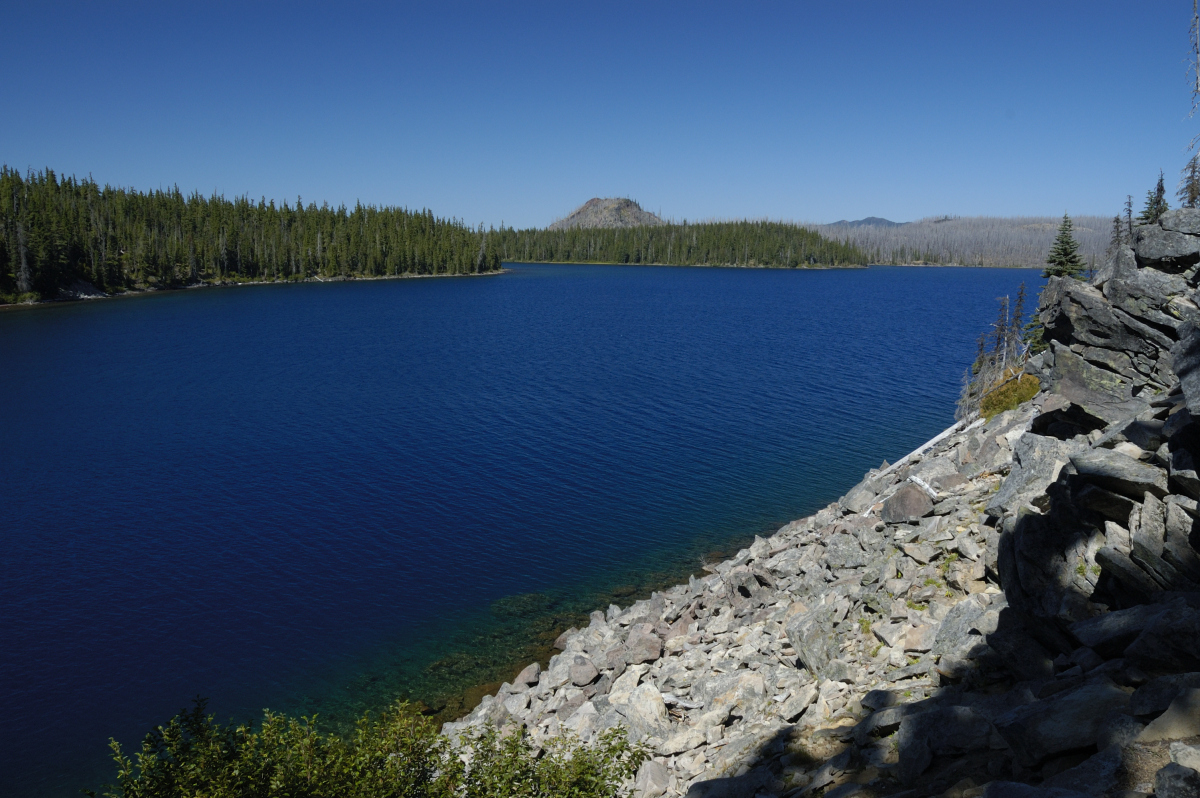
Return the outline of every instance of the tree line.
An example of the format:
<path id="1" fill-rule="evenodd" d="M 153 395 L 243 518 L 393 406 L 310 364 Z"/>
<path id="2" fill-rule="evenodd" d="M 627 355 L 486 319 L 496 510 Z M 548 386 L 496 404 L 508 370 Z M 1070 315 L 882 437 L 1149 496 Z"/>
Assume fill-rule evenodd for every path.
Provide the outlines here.
<path id="1" fill-rule="evenodd" d="M 1059 221 L 1052 217 L 964 217 L 942 216 L 927 218 L 895 226 L 873 225 L 850 226 L 843 224 L 808 226 L 826 236 L 847 241 L 866 252 L 871 263 L 898 265 L 918 263 L 1035 268 L 1043 263 L 1048 245 L 1054 237 Z M 1084 259 L 1097 264 L 1102 260 L 1106 244 L 1107 222 L 1103 217 L 1078 216 L 1075 229 Z"/>
<path id="2" fill-rule="evenodd" d="M 177 188 L 145 192 L 99 185 L 91 179 L 61 178 L 49 169 L 22 174 L 5 166 L 0 167 L 0 298 L 9 301 L 53 297 L 82 279 L 106 292 L 218 282 L 484 273 L 500 270 L 501 259 L 495 238 L 456 219 L 437 218 L 431 212 L 358 204 L 353 208 L 281 203 L 183 193 Z"/>
<path id="3" fill-rule="evenodd" d="M 505 261 L 534 262 L 591 263 L 781 267 L 864 265 L 869 260 L 855 244 L 836 241 L 801 226 L 782 222 L 744 221 L 684 223 L 618 228 L 524 229 L 503 228 L 489 232 L 488 237 Z"/>

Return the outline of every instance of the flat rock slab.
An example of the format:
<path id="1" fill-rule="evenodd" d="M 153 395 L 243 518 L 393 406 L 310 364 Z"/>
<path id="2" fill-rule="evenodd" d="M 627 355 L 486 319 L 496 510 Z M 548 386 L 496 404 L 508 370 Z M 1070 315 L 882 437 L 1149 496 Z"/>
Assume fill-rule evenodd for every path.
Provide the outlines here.
<path id="1" fill-rule="evenodd" d="M 1095 449 L 1070 456 L 1071 462 L 1080 475 L 1104 488 L 1140 501 L 1147 491 L 1160 498 L 1167 494 L 1167 474 L 1161 469 L 1147 464 L 1114 450 L 1106 449 Z"/>
<path id="2" fill-rule="evenodd" d="M 1145 727 L 1138 738 L 1138 742 L 1154 742 L 1166 740 L 1177 740 L 1200 735 L 1200 689 L 1186 689 L 1179 693 L 1165 712 Z"/>
<path id="3" fill-rule="evenodd" d="M 1133 642 L 1143 630 L 1160 616 L 1165 608 L 1160 605 L 1143 604 L 1122 610 L 1110 612 L 1070 625 L 1070 631 L 1081 644 L 1109 656 L 1119 656 L 1129 644 Z"/>
<path id="4" fill-rule="evenodd" d="M 1163 611 L 1137 638 L 1125 651 L 1125 659 L 1151 674 L 1159 674 L 1200 671 L 1200 612 L 1190 607 L 1185 601 L 1177 599 L 1166 606 Z"/>
<path id="5" fill-rule="evenodd" d="M 1089 758 L 1079 765 L 1059 773 L 1047 779 L 1040 786 L 1044 788 L 1058 788 L 1072 790 L 1094 796 L 1102 796 L 1117 786 L 1119 773 L 1123 763 L 1122 753 L 1120 747 L 1113 745 Z"/>
<path id="6" fill-rule="evenodd" d="M 1164 712 L 1179 693 L 1186 689 L 1200 688 L 1200 672 L 1189 672 L 1158 677 L 1140 686 L 1131 697 L 1130 711 L 1135 715 L 1144 716 Z"/>
<path id="7" fill-rule="evenodd" d="M 995 724 L 998 731 L 1024 766 L 1032 767 L 1056 754 L 1088 747 L 1095 744 L 1107 715 L 1111 712 L 1125 710 L 1129 704 L 1129 695 L 1111 682 L 1099 681 L 1011 710 L 996 718 Z"/>

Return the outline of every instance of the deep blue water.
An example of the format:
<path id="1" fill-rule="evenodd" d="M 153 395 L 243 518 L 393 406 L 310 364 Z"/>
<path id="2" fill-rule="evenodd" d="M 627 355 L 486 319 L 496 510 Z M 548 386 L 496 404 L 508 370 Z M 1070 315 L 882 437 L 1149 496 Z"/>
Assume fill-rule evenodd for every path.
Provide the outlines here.
<path id="1" fill-rule="evenodd" d="M 128 746 L 201 693 L 220 717 L 251 718 L 262 707 L 329 713 L 369 706 L 402 689 L 418 697 L 443 675 L 425 670 L 435 658 L 471 656 L 512 650 L 514 628 L 489 605 L 506 596 L 539 592 L 533 601 L 588 603 L 614 587 L 693 569 L 699 557 L 813 511 L 842 493 L 879 461 L 900 456 L 950 423 L 961 374 L 1000 297 L 1036 275 L 1027 271 L 939 268 L 811 271 L 515 265 L 504 276 L 210 289 L 0 312 L 0 752 L 0 795 L 64 796 L 111 776 L 105 745 L 112 734 Z"/>

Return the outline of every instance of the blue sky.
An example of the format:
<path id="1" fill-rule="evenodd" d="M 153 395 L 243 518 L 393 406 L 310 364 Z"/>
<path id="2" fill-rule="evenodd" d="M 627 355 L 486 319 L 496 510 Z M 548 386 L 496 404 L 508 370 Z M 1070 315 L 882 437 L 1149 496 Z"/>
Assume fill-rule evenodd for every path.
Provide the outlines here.
<path id="1" fill-rule="evenodd" d="M 37 3 L 4 1 L 5 41 L 0 50 L 0 160 L 15 168 L 50 168 L 141 189 L 165 187 L 280 199 L 401 205 L 484 224 L 544 225 L 593 196 L 632 196 L 649 209 L 677 219 L 756 217 L 822 221 L 877 215 L 903 221 L 930 215 L 1114 214 L 1128 193 L 1140 201 L 1162 167 L 1173 189 L 1200 116 L 1192 120 L 1186 70 L 1190 2 L 1075 2 L 511 3 Z"/>

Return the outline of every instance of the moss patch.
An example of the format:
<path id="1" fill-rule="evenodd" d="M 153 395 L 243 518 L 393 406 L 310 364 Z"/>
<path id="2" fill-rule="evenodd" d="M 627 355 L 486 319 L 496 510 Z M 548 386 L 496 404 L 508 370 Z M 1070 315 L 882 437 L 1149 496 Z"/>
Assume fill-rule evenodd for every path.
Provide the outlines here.
<path id="1" fill-rule="evenodd" d="M 1005 411 L 1010 410 L 1031 399 L 1037 394 L 1041 387 L 1038 379 L 1032 375 L 1024 374 L 1018 378 L 1007 382 L 985 394 L 981 400 L 980 409 L 981 415 L 988 420 Z"/>

